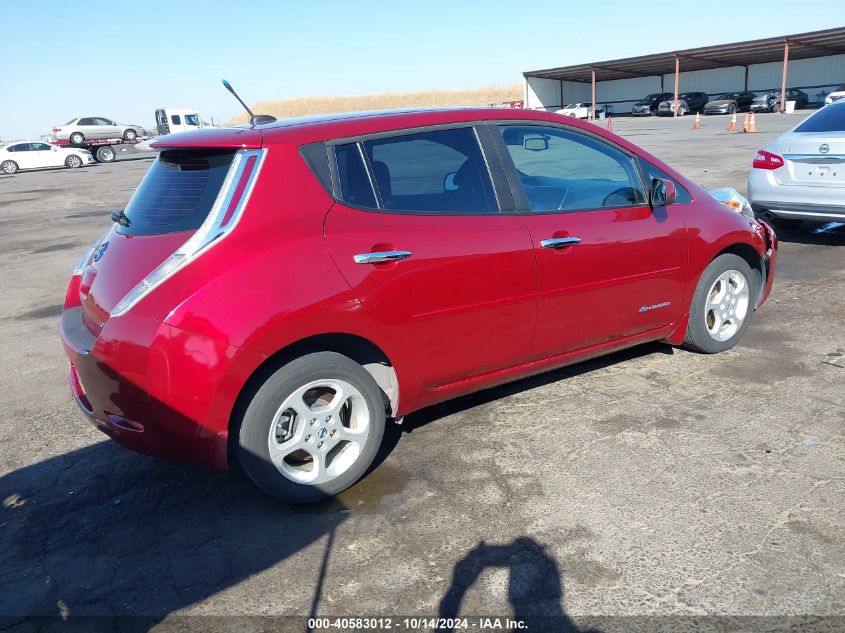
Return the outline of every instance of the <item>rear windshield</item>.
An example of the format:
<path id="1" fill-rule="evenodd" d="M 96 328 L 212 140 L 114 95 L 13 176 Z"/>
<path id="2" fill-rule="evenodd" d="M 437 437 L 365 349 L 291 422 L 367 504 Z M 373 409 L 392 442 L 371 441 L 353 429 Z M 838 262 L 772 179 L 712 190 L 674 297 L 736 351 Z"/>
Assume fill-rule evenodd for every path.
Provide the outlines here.
<path id="1" fill-rule="evenodd" d="M 132 235 L 148 235 L 198 229 L 210 211 L 223 183 L 234 156 L 234 150 L 205 150 L 170 150 L 162 151 L 131 198 L 125 210 L 125 215 L 129 222 L 128 226 L 119 228 L 121 233 Z"/>
<path id="2" fill-rule="evenodd" d="M 794 131 L 798 133 L 825 132 L 841 132 L 845 131 L 845 103 L 835 103 L 824 107 L 815 114 L 804 121 Z"/>

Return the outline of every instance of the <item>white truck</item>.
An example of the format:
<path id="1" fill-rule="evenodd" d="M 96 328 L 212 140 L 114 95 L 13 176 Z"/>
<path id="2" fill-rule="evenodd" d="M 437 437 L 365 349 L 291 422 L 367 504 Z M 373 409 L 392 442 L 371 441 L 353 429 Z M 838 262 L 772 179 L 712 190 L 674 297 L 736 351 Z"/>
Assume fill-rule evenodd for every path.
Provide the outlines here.
<path id="1" fill-rule="evenodd" d="M 155 111 L 155 115 L 158 135 L 164 135 L 172 133 L 218 127 L 204 120 L 194 109 L 176 108 L 162 108 Z"/>

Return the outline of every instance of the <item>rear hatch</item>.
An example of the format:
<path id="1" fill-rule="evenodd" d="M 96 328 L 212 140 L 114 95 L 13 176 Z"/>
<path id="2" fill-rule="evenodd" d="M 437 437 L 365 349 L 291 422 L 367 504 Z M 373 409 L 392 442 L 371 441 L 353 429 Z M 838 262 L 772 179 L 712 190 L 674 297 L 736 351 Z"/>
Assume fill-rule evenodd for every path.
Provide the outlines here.
<path id="1" fill-rule="evenodd" d="M 243 144 L 240 138 L 237 147 L 202 146 L 205 132 L 196 132 L 186 135 L 201 141 L 199 147 L 179 147 L 181 134 L 172 136 L 165 146 L 130 199 L 122 215 L 95 251 L 84 270 L 80 284 L 80 297 L 83 308 L 83 320 L 88 330 L 97 335 L 117 305 L 145 278 L 185 244 L 207 218 L 223 188 L 236 154 Z M 256 132 L 260 146 L 260 134 Z"/>
<path id="2" fill-rule="evenodd" d="M 783 136 L 776 141 L 776 152 L 784 158 L 784 167 L 773 172 L 778 183 L 784 185 L 792 185 L 830 187 L 845 187 L 845 102 L 841 107 L 837 105 L 826 106 L 797 126 L 793 132 Z"/>

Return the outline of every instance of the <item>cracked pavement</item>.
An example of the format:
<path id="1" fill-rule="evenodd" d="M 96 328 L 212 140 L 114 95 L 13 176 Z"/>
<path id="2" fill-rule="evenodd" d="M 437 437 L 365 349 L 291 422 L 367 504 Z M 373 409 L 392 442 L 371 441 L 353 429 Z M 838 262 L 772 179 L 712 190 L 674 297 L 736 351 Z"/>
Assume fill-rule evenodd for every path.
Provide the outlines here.
<path id="1" fill-rule="evenodd" d="M 143 158 L 79 169 L 0 175 L 0 349 L 6 362 L 0 370 L 0 625 L 25 629 L 28 616 L 143 615 L 167 622 L 184 615 L 537 614 L 579 619 L 589 616 L 768 616 L 845 616 L 845 226 L 779 232 L 782 241 L 775 288 L 737 349 L 711 357 L 653 343 L 419 411 L 391 430 L 377 470 L 331 503 L 305 508 L 288 508 L 260 494 L 240 473 L 225 474 L 133 454 L 111 443 L 78 414 L 66 386 L 66 362 L 57 335 L 57 320 L 70 270 L 81 252 L 108 225 L 107 211 L 122 205 L 150 164 Z M 725 117 L 705 117 L 703 130 L 691 131 L 692 120 L 614 120 L 614 129 L 707 186 L 731 185 L 743 192 L 753 151 L 799 120 L 798 116 L 762 115 L 758 135 L 727 134 Z M 680 619 L 669 630 L 684 630 Z"/>

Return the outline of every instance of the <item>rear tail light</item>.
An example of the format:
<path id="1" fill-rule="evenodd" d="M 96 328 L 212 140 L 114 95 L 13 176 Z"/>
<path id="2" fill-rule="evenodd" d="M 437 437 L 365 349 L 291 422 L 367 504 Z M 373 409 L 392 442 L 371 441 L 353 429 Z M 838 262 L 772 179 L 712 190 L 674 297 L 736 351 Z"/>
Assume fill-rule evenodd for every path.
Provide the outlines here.
<path id="1" fill-rule="evenodd" d="M 241 150 L 236 154 L 219 194 L 211 210 L 200 228 L 175 252 L 166 259 L 154 270 L 137 284 L 113 309 L 110 316 L 115 317 L 126 313 L 147 294 L 195 258 L 226 237 L 237 225 L 255 182 L 267 150 Z"/>
<path id="2" fill-rule="evenodd" d="M 784 166 L 784 159 L 779 155 L 760 149 L 757 153 L 753 161 L 753 168 L 768 170 L 774 170 Z"/>

